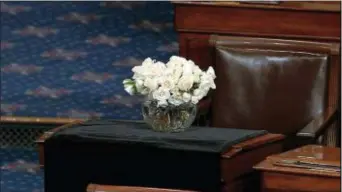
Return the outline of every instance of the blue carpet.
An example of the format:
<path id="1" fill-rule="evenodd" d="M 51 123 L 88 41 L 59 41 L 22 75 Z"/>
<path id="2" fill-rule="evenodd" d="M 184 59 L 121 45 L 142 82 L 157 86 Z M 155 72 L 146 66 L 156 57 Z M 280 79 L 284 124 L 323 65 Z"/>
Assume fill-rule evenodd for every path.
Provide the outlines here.
<path id="1" fill-rule="evenodd" d="M 122 88 L 122 80 L 130 76 L 132 66 L 139 65 L 147 56 L 159 60 L 166 61 L 170 56 L 178 53 L 177 36 L 173 28 L 173 5 L 169 2 L 1 2 L 1 66 L 1 115 L 12 116 L 47 117 L 63 117 L 86 118 L 93 116 L 104 118 L 127 119 L 141 119 L 140 106 L 141 98 L 129 97 Z M 20 149 L 2 148 L 0 152 L 0 164 L 1 192 L 43 192 L 43 170 L 37 169 L 38 155 L 35 151 Z"/>
<path id="2" fill-rule="evenodd" d="M 93 117 L 136 120 L 141 119 L 140 106 L 141 98 L 128 97 L 122 86 L 122 80 L 132 75 L 131 67 L 140 64 L 144 58 L 149 57 L 166 62 L 169 57 L 178 53 L 177 35 L 173 28 L 173 5 L 169 2 L 1 2 L 1 115 L 14 116 L 45 117 L 65 117 L 84 118 Z"/>
<path id="3" fill-rule="evenodd" d="M 38 164 L 38 153 L 34 150 L 21 149 L 7 148 L 0 148 L 0 192 L 43 192 L 44 190 L 43 184 L 44 180 L 43 170 L 39 169 Z"/>

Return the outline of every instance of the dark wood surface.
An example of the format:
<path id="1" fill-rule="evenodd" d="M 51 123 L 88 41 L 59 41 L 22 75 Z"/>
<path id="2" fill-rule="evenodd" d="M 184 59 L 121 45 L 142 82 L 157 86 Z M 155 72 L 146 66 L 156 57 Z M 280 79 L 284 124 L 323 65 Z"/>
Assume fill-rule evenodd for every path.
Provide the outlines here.
<path id="1" fill-rule="evenodd" d="M 288 39 L 308 40 L 340 43 L 340 2 L 334 2 L 328 3 L 320 2 L 282 2 L 278 5 L 266 5 L 244 4 L 233 2 L 174 2 L 175 6 L 175 28 L 179 35 L 180 54 L 195 61 L 198 64 L 204 67 L 212 64 L 209 44 L 208 40 L 210 35 L 215 34 L 252 37 L 262 37 Z"/>
<path id="2" fill-rule="evenodd" d="M 44 142 L 56 132 L 63 129 L 70 127 L 83 121 L 79 120 L 72 123 L 67 124 L 60 126 L 58 126 L 54 128 L 49 131 L 44 132 L 36 141 L 38 147 L 39 163 L 42 168 L 44 165 Z"/>
<path id="3" fill-rule="evenodd" d="M 340 172 L 329 171 L 325 170 L 310 169 L 291 167 L 275 165 L 280 160 L 293 160 L 309 162 L 313 163 L 331 165 L 340 167 L 340 148 L 333 148 L 314 145 L 308 145 L 303 147 L 280 154 L 270 156 L 265 160 L 255 166 L 255 169 L 259 170 L 261 174 L 261 182 L 262 191 L 269 192 L 276 192 L 280 191 L 295 192 L 337 192 L 341 190 L 340 185 L 341 180 L 340 177 Z"/>
<path id="4" fill-rule="evenodd" d="M 252 190 L 256 192 L 254 187 L 259 185 L 259 178 L 254 169 L 253 170 L 253 166 L 265 159 L 268 156 L 279 153 L 283 151 L 283 144 L 284 136 L 280 134 L 265 134 L 267 135 L 260 136 L 232 146 L 232 148 L 222 155 L 221 165 L 222 169 L 222 177 L 226 190 L 232 192 L 249 192 Z M 53 133 L 59 130 L 64 129 L 69 127 L 74 124 L 68 124 L 54 129 L 46 133 L 41 137 L 37 141 L 39 149 L 40 166 L 44 166 L 44 141 L 53 135 Z M 247 182 L 250 185 L 246 185 Z"/>
<path id="5" fill-rule="evenodd" d="M 248 2 L 228 1 L 202 1 L 204 2 L 196 1 L 176 1 L 173 3 L 180 4 L 195 4 L 207 6 L 236 7 L 267 9 L 289 10 L 310 11 L 317 11 L 336 12 L 340 11 L 340 3 L 335 1 L 317 1 L 299 2 L 293 1 L 295 2 L 289 1 L 278 1 L 278 3 L 270 3 L 270 4 L 264 1 L 260 1 L 257 3 L 256 1 L 252 2 Z"/>

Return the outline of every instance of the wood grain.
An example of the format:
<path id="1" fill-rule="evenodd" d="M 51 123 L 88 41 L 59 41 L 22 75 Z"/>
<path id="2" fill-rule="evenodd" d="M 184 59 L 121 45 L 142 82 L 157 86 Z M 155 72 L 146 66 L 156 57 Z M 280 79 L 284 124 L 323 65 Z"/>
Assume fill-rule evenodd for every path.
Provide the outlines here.
<path id="1" fill-rule="evenodd" d="M 300 148 L 289 151 L 279 154 L 270 156 L 265 160 L 253 167 L 261 172 L 262 191 L 273 192 L 283 191 L 292 192 L 337 192 L 341 190 L 340 185 L 340 172 L 334 172 L 314 169 L 310 169 L 287 167 L 275 165 L 279 160 L 295 160 L 327 165 L 340 166 L 341 161 L 340 152 L 340 148 L 327 147 L 316 145 L 308 145 Z"/>

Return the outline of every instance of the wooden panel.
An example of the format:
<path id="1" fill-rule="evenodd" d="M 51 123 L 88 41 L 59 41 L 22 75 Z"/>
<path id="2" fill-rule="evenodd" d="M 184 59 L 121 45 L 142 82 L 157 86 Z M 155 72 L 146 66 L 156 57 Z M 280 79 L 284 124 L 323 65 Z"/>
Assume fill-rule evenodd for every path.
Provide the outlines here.
<path id="1" fill-rule="evenodd" d="M 251 36 L 260 36 L 295 37 L 325 39 L 336 40 L 340 39 L 340 26 L 336 24 L 340 22 L 340 15 L 333 12 L 314 12 L 296 11 L 288 10 L 288 11 L 269 9 L 257 9 L 238 7 L 203 6 L 200 5 L 177 5 L 175 11 L 175 26 L 178 32 L 195 32 L 214 33 L 235 34 Z"/>
<path id="2" fill-rule="evenodd" d="M 341 8 L 341 2 L 337 1 L 305 1 L 299 2 L 293 1 L 282 1 L 279 3 L 272 3 L 270 4 L 264 1 L 253 2 L 251 1 L 240 2 L 236 1 L 180 1 L 174 1 L 174 4 L 197 5 L 209 6 L 228 7 L 252 8 L 265 9 L 288 10 L 309 11 L 313 11 L 336 12 L 340 12 Z"/>
<path id="3" fill-rule="evenodd" d="M 234 156 L 230 157 L 231 158 L 225 157 L 223 158 L 221 163 L 222 171 L 222 177 L 226 183 L 229 183 L 234 181 L 235 179 L 247 174 L 251 173 L 253 170 L 253 166 L 258 163 L 265 159 L 267 156 L 281 152 L 283 150 L 283 146 L 282 143 L 277 142 L 279 143 L 267 144 L 269 145 L 264 145 L 255 149 L 244 152 L 239 153 Z"/>
<path id="4" fill-rule="evenodd" d="M 316 177 L 340 178 L 340 172 L 330 171 L 314 170 L 294 167 L 284 166 L 279 166 L 274 164 L 280 160 L 284 160 L 301 161 L 327 165 L 336 166 L 340 165 L 340 153 L 338 152 L 339 148 L 334 149 L 336 150 L 323 149 L 322 153 L 318 153 L 321 151 L 318 149 L 316 149 L 316 152 L 310 151 L 305 152 L 305 150 L 299 150 L 298 152 L 294 150 L 288 153 L 286 152 L 280 155 L 270 156 L 264 161 L 254 166 L 254 168 L 263 172 L 275 172 L 284 174 L 301 175 L 306 175 Z M 323 155 L 327 153 L 329 155 Z M 320 155 L 323 158 L 319 158 Z"/>
<path id="5" fill-rule="evenodd" d="M 331 108 L 336 106 L 339 107 L 338 104 L 341 94 L 340 96 L 339 88 L 341 85 L 340 81 L 341 75 L 341 64 L 340 55 L 332 55 L 330 59 L 331 61 L 329 66 L 329 70 L 330 72 L 328 76 L 328 101 L 327 106 Z M 330 146 L 338 146 L 340 141 L 336 136 L 340 135 L 337 129 L 341 129 L 338 125 L 337 123 L 334 123 L 328 130 L 326 133 L 326 137 L 324 139 L 326 144 Z"/>
<path id="6" fill-rule="evenodd" d="M 302 175 L 295 175 L 279 173 L 267 172 L 262 173 L 262 186 L 264 190 L 269 192 L 274 191 L 280 191 L 282 190 L 288 192 L 340 192 L 340 180 L 341 179 L 337 178 L 315 177 Z"/>
<path id="7" fill-rule="evenodd" d="M 179 37 L 180 55 L 184 57 L 188 58 L 192 60 L 203 69 L 206 69 L 207 67 L 212 65 L 212 54 L 208 43 L 209 39 L 209 35 L 203 34 L 189 34 L 191 35 L 185 34 L 179 34 Z"/>

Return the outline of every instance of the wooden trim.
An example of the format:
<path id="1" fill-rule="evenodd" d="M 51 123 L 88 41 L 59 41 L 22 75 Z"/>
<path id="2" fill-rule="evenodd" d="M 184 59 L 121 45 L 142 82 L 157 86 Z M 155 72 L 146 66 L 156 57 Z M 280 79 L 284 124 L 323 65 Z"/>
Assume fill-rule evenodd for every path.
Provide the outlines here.
<path id="1" fill-rule="evenodd" d="M 192 29 L 178 28 L 176 29 L 178 33 L 190 33 L 197 34 L 201 33 L 205 35 L 212 34 L 224 35 L 231 36 L 251 37 L 270 38 L 288 39 L 295 40 L 297 39 L 302 40 L 307 40 L 326 41 L 330 42 L 330 41 L 334 42 L 339 41 L 342 39 L 340 37 L 328 36 L 319 36 L 301 35 L 277 34 L 267 33 L 263 33 L 243 32 L 245 31 L 238 32 L 234 32 L 223 30 L 212 30 Z"/>
<path id="2" fill-rule="evenodd" d="M 240 153 L 245 151 L 249 151 L 258 147 L 268 144 L 273 143 L 284 140 L 285 136 L 280 134 L 267 134 L 262 136 L 261 136 L 248 140 L 232 146 L 232 149 L 222 155 L 223 158 L 230 158 Z"/>
<path id="3" fill-rule="evenodd" d="M 340 21 L 340 15 L 336 12 L 327 12 L 313 11 L 307 12 L 286 10 L 282 11 L 275 9 L 261 9 L 240 7 L 208 6 L 201 6 L 197 4 L 189 4 L 186 6 L 176 4 L 175 13 L 175 29 L 179 32 L 188 32 L 214 34 L 253 36 L 261 36 L 265 37 L 269 36 L 282 38 L 287 37 L 291 38 L 295 37 L 303 39 L 306 38 L 325 40 L 339 40 L 340 38 L 341 28 L 334 24 Z M 297 22 L 297 26 L 292 24 Z M 270 23 L 273 27 L 269 27 Z"/>
<path id="4" fill-rule="evenodd" d="M 332 42 L 329 43 L 325 42 L 310 41 L 298 40 L 281 39 L 271 38 L 266 38 L 244 37 L 240 37 L 224 35 L 225 36 L 215 35 L 211 35 L 208 43 L 212 46 L 221 46 L 226 47 L 224 46 L 235 47 L 246 47 L 247 44 L 249 48 L 250 47 L 255 47 L 259 48 L 263 47 L 268 48 L 281 48 L 282 50 L 285 48 L 291 50 L 296 50 L 305 49 L 305 51 L 321 53 L 326 53 L 330 55 L 335 56 L 339 55 L 340 51 L 340 44 Z"/>
<path id="5" fill-rule="evenodd" d="M 75 121 L 72 123 L 62 125 L 64 126 L 59 126 L 49 131 L 44 132 L 36 141 L 36 142 L 38 146 L 39 161 L 40 167 L 44 167 L 44 161 L 45 163 L 44 156 L 44 142 L 56 132 L 61 130 L 72 126 L 81 122 L 83 121 Z"/>
<path id="6" fill-rule="evenodd" d="M 289 191 L 322 192 L 336 192 L 340 191 L 340 178 L 338 177 L 316 176 L 310 175 L 294 174 L 264 171 L 263 171 L 261 175 L 262 179 L 261 180 L 262 186 L 264 191 Z"/>
<path id="7" fill-rule="evenodd" d="M 0 122 L 3 123 L 15 123 L 26 124 L 24 123 L 33 124 L 58 124 L 56 125 L 63 124 L 67 124 L 71 123 L 85 120 L 86 119 L 68 118 L 59 118 L 41 117 L 24 117 L 6 116 L 1 116 L 0 118 Z"/>
<path id="8" fill-rule="evenodd" d="M 218 1 L 202 2 L 180 1 L 173 1 L 172 3 L 177 5 L 180 6 L 202 6 L 209 7 L 207 6 L 220 7 L 230 7 L 239 8 L 262 9 L 267 9 L 287 10 L 296 11 L 305 11 L 312 12 L 310 11 L 321 12 L 340 12 L 341 10 L 341 5 L 339 1 L 327 3 L 328 2 L 301 2 L 301 4 L 298 4 L 298 2 L 284 1 L 282 1 L 278 4 L 254 4 L 256 3 L 251 4 L 247 3 L 230 1 Z"/>

